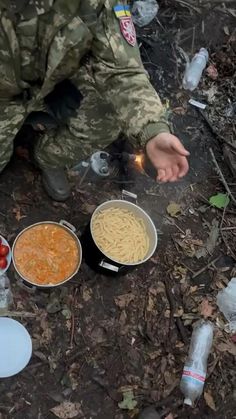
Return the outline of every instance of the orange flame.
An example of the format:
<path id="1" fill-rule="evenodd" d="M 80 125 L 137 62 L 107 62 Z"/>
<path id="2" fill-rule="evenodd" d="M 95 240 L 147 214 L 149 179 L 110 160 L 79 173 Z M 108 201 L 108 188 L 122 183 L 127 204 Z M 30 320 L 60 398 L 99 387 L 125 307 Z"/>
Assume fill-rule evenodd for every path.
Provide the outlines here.
<path id="1" fill-rule="evenodd" d="M 135 162 L 140 169 L 143 169 L 143 156 L 142 154 L 138 154 L 137 156 L 136 154 L 135 161 Z"/>

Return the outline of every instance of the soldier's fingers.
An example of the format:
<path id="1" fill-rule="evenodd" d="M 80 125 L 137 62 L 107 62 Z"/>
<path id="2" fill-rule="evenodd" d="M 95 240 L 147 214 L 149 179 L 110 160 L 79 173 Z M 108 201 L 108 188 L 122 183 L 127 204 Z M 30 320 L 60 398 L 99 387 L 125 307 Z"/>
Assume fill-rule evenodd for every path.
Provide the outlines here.
<path id="1" fill-rule="evenodd" d="M 168 167 L 170 168 L 166 168 L 165 171 L 165 175 L 162 179 L 162 182 L 167 182 L 171 180 L 169 179 L 171 179 L 173 175 L 172 168 Z"/>
<path id="2" fill-rule="evenodd" d="M 164 169 L 159 169 L 158 172 L 157 180 L 161 182 L 162 182 L 162 181 L 166 174 Z"/>
<path id="3" fill-rule="evenodd" d="M 186 158 L 182 158 L 180 163 L 179 164 L 179 172 L 178 177 L 180 178 L 184 177 L 187 173 L 189 169 L 189 167 L 188 160 Z"/>
<path id="4" fill-rule="evenodd" d="M 170 182 L 174 182 L 178 180 L 179 176 L 179 167 L 176 165 L 175 164 L 172 168 L 172 176 L 169 180 Z"/>

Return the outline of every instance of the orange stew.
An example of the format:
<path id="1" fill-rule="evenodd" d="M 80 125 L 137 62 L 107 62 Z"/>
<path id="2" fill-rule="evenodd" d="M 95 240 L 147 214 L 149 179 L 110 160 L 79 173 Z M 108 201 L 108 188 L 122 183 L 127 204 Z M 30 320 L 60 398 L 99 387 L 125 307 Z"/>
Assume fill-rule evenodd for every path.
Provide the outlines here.
<path id="1" fill-rule="evenodd" d="M 16 242 L 14 250 L 14 258 L 17 269 L 21 276 L 33 283 L 41 285 L 57 284 L 64 281 L 74 274 L 78 266 L 80 259 L 79 249 L 77 241 L 69 232 L 59 225 L 46 223 L 33 226 L 21 234 Z"/>

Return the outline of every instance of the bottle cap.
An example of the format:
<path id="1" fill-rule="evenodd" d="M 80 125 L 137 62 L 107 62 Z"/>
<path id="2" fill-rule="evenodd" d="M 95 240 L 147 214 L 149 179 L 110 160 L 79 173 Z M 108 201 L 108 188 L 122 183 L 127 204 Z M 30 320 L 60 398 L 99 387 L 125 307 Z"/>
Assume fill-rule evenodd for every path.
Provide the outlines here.
<path id="1" fill-rule="evenodd" d="M 189 406 L 193 406 L 193 404 L 190 398 L 185 398 L 184 400 L 184 404 L 188 405 Z"/>

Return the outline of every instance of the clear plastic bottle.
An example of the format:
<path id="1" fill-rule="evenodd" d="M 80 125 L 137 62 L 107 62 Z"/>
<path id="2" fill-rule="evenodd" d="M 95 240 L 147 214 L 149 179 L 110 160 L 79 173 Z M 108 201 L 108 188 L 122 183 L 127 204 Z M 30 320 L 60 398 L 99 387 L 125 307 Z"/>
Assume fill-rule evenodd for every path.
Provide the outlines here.
<path id="1" fill-rule="evenodd" d="M 214 327 L 212 323 L 208 321 L 200 320 L 195 324 L 191 340 L 188 357 L 186 362 L 184 368 L 180 385 L 181 390 L 185 397 L 184 402 L 186 405 L 193 406 L 195 401 L 200 397 L 203 391 L 206 376 L 207 368 L 207 361 L 212 345 L 213 339 L 213 335 Z"/>
<path id="2" fill-rule="evenodd" d="M 156 0 L 137 0 L 139 1 L 135 1 L 133 5 L 131 10 L 132 16 L 134 22 L 137 26 L 142 27 L 149 24 L 155 17 L 157 14 L 159 9 L 159 5 L 157 4 Z"/>
<path id="3" fill-rule="evenodd" d="M 218 293 L 217 298 L 217 304 L 220 310 L 224 315 L 225 317 L 229 322 L 229 326 L 230 332 L 235 333 L 236 331 L 236 278 L 232 278 L 230 282 L 228 283 L 227 287 Z"/>
<path id="4" fill-rule="evenodd" d="M 184 89 L 192 91 L 196 89 L 199 83 L 202 76 L 203 70 L 205 69 L 209 56 L 208 52 L 205 48 L 201 48 L 199 52 L 194 56 L 191 62 L 187 64 L 183 80 L 183 85 Z"/>
<path id="5" fill-rule="evenodd" d="M 13 302 L 13 297 L 8 276 L 5 274 L 4 274 L 0 276 L 0 313 L 1 315 L 1 311 L 5 311 L 9 309 Z"/>

